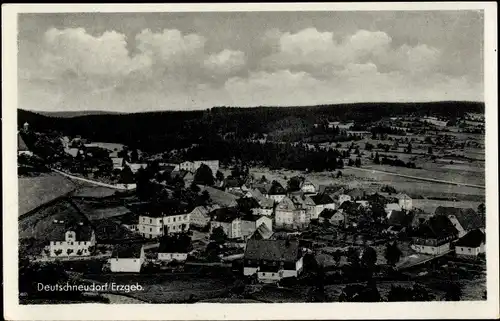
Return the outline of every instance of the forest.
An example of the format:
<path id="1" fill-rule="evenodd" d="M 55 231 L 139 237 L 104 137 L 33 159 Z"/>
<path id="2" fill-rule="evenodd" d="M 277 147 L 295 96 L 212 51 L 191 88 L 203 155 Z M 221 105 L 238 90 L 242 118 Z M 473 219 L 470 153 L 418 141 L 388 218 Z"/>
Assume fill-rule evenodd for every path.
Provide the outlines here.
<path id="1" fill-rule="evenodd" d="M 67 113 L 47 113 L 41 114 L 29 111 L 18 109 L 18 121 L 19 127 L 27 121 L 35 131 L 42 132 L 55 131 L 71 137 L 79 136 L 95 141 L 119 143 L 148 152 L 163 152 L 173 149 L 182 148 L 203 142 L 210 138 L 229 136 L 237 140 L 258 138 L 266 134 L 277 140 L 290 141 L 306 141 L 319 142 L 314 137 L 313 124 L 328 121 L 353 121 L 359 124 L 368 124 L 386 117 L 405 115 L 425 116 L 430 115 L 448 117 L 460 117 L 469 112 L 484 113 L 484 103 L 472 102 L 434 102 L 430 103 L 364 103 L 299 107 L 255 107 L 251 108 L 217 107 L 199 111 L 170 111 L 122 114 L 114 113 L 101 113 L 72 117 L 68 117 Z"/>

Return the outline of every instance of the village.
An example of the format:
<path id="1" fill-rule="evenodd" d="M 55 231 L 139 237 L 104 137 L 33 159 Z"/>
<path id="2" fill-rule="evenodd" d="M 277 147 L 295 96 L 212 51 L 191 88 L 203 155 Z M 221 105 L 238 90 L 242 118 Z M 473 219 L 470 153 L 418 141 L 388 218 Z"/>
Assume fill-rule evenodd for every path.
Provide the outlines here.
<path id="1" fill-rule="evenodd" d="M 485 119 L 472 114 L 455 124 L 446 125 L 450 120 L 434 117 L 415 118 L 394 117 L 365 129 L 352 122 L 328 122 L 313 125 L 313 130 L 333 131 L 352 138 L 346 144 L 334 144 L 340 155 L 350 154 L 356 157 L 338 157 L 328 171 L 272 170 L 235 161 L 231 164 L 215 159 L 186 159 L 177 151 L 161 155 L 149 155 L 137 149 L 128 149 L 119 144 L 90 142 L 81 137 L 54 136 L 38 133 L 26 122 L 18 133 L 20 258 L 27 273 L 53 273 L 54 268 L 75 282 L 107 282 L 114 280 L 143 282 L 147 290 L 128 294 L 126 299 L 157 303 L 178 302 L 204 302 L 208 300 L 255 300 L 259 302 L 289 302 L 304 300 L 308 302 L 395 300 L 426 295 L 438 300 L 452 300 L 462 296 L 485 296 L 486 291 L 462 289 L 464 283 L 474 283 L 470 276 L 484 278 L 485 260 L 485 207 L 480 196 L 472 200 L 464 196 L 462 201 L 454 191 L 466 188 L 476 189 L 474 182 L 454 184 L 436 175 L 427 176 L 404 172 L 400 173 L 412 182 L 438 186 L 440 197 L 448 193 L 451 197 L 439 200 L 431 195 L 418 196 L 414 191 L 383 180 L 355 177 L 352 173 L 377 172 L 386 172 L 388 167 L 399 166 L 390 153 L 410 157 L 397 159 L 408 172 L 415 168 L 420 159 L 438 159 L 449 168 L 473 162 L 462 154 L 468 147 L 480 149 L 480 139 L 448 140 L 445 135 L 482 135 Z M 22 297 L 27 300 L 39 300 L 31 285 L 26 283 Z M 427 131 L 429 139 L 408 138 L 407 131 L 419 136 L 419 131 Z M 122 293 L 107 293 L 105 300 L 123 300 Z M 330 143 L 310 148 L 331 149 Z M 170 286 L 175 295 L 163 293 Z M 427 285 L 425 292 L 418 284 Z M 89 296 L 79 292 L 78 298 Z"/>

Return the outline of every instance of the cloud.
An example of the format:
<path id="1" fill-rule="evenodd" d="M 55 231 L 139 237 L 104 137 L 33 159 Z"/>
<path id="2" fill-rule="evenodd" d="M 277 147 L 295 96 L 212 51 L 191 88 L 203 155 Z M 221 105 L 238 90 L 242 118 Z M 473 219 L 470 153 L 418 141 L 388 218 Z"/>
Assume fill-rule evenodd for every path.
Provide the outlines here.
<path id="1" fill-rule="evenodd" d="M 241 51 L 234 51 L 226 49 L 218 53 L 210 55 L 205 59 L 204 64 L 205 68 L 210 72 L 221 74 L 229 74 L 238 71 L 242 69 L 246 63 L 245 53 Z"/>

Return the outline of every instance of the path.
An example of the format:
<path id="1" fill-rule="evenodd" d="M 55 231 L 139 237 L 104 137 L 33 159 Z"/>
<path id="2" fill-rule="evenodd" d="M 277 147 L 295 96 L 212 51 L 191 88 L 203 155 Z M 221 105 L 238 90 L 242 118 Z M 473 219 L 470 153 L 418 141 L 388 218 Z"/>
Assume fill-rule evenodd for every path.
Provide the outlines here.
<path id="1" fill-rule="evenodd" d="M 401 174 L 390 172 L 372 169 L 359 168 L 350 166 L 344 166 L 347 168 L 352 169 L 369 172 L 376 173 L 381 173 L 408 178 L 417 180 L 433 182 L 437 183 L 454 185 L 461 186 L 472 187 L 476 188 L 485 189 L 485 186 L 463 183 L 459 183 L 451 181 L 442 180 L 422 177 L 413 176 L 409 175 Z"/>
<path id="2" fill-rule="evenodd" d="M 119 190 L 128 191 L 133 190 L 131 189 L 130 189 L 114 185 L 101 182 L 88 179 L 72 175 L 56 169 L 52 168 L 52 172 L 53 171 L 69 178 L 72 179 L 81 181 L 96 185 L 110 188 Z M 128 184 L 131 185 L 136 185 L 134 184 Z"/>

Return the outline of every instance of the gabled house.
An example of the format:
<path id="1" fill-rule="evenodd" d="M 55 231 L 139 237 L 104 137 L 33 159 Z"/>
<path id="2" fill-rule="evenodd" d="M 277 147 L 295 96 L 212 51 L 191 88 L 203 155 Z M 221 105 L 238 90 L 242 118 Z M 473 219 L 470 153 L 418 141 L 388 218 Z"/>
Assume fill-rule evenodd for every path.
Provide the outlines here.
<path id="1" fill-rule="evenodd" d="M 486 235 L 482 229 L 474 229 L 469 232 L 462 237 L 454 243 L 455 250 L 456 256 L 469 257 L 476 257 L 480 254 L 486 252 L 485 246 L 486 240 Z"/>
<path id="2" fill-rule="evenodd" d="M 300 185 L 300 189 L 303 193 L 308 194 L 313 194 L 317 192 L 317 190 L 314 184 L 311 182 L 307 180 L 302 180 L 301 184 Z"/>
<path id="3" fill-rule="evenodd" d="M 166 236 L 159 240 L 160 242 L 158 250 L 158 260 L 163 261 L 177 261 L 181 262 L 186 260 L 189 252 L 192 250 L 191 238 L 185 234 L 176 234 L 178 235 Z"/>
<path id="4" fill-rule="evenodd" d="M 202 228 L 208 225 L 210 221 L 210 218 L 209 213 L 214 210 L 218 208 L 220 208 L 220 206 L 216 205 L 212 205 L 208 206 L 198 206 L 195 208 L 189 213 L 190 221 L 190 225 Z"/>
<path id="5" fill-rule="evenodd" d="M 265 196 L 270 199 L 274 200 L 275 203 L 279 203 L 285 198 L 287 193 L 284 187 L 278 182 L 274 180 L 270 187 L 266 192 Z"/>
<path id="6" fill-rule="evenodd" d="M 303 270 L 303 254 L 298 241 L 290 240 L 274 240 L 269 239 L 265 240 L 248 240 L 244 255 L 244 276 L 251 276 L 257 274 L 257 279 L 263 283 L 273 283 L 277 282 L 283 278 L 290 277 L 298 277 Z"/>
<path id="7" fill-rule="evenodd" d="M 459 231 L 455 228 L 450 220 L 445 215 L 437 215 L 431 217 L 418 227 L 417 231 L 413 235 L 411 248 L 417 252 L 427 254 L 437 255 L 446 253 L 450 251 L 450 243 L 458 238 Z"/>
<path id="8" fill-rule="evenodd" d="M 252 236 L 259 226 L 265 225 L 267 229 L 271 231 L 273 230 L 272 223 L 272 219 L 266 216 L 250 215 L 245 215 L 241 217 L 241 236 L 244 240 Z"/>
<path id="9" fill-rule="evenodd" d="M 215 228 L 221 227 L 226 235 L 230 239 L 237 239 L 242 237 L 241 230 L 241 225 L 242 223 L 241 218 L 242 214 L 240 212 L 237 208 L 220 208 L 211 212 L 210 215 L 211 219 L 210 224 L 210 232 L 211 234 Z"/>
<path id="10" fill-rule="evenodd" d="M 411 226 L 413 219 L 414 215 L 411 212 L 403 210 L 399 211 L 395 210 L 390 213 L 387 219 L 387 223 L 389 226 L 398 227 L 402 227 L 407 228 L 407 227 Z"/>
<path id="11" fill-rule="evenodd" d="M 139 217 L 138 230 L 141 235 L 146 238 L 157 238 L 172 233 L 180 233 L 188 231 L 190 227 L 190 212 L 192 211 L 192 207 L 179 203 L 174 202 L 170 203 L 161 204 L 154 206 L 150 205 L 143 208 Z"/>
<path id="12" fill-rule="evenodd" d="M 403 193 L 400 193 L 395 196 L 398 201 L 398 203 L 401 208 L 401 209 L 409 211 L 410 210 L 413 208 L 412 204 L 412 200 L 408 195 Z"/>
<path id="13" fill-rule="evenodd" d="M 70 222 L 64 221 L 64 216 L 59 219 L 56 219 L 52 222 L 53 226 L 51 233 L 49 247 L 49 256 L 54 257 L 86 256 L 89 256 L 96 244 L 96 240 L 95 233 L 91 225 L 87 222 L 82 221 L 76 222 L 77 221 Z"/>
<path id="14" fill-rule="evenodd" d="M 435 215 L 442 215 L 448 217 L 455 227 L 459 232 L 459 237 L 464 236 L 468 232 L 476 229 L 485 227 L 485 220 L 480 216 L 471 208 L 462 208 L 448 207 L 438 206 L 435 211 Z"/>
<path id="15" fill-rule="evenodd" d="M 362 189 L 356 188 L 355 188 L 346 193 L 348 195 L 351 197 L 351 200 L 357 200 L 361 199 L 365 197 L 365 193 Z"/>
<path id="16" fill-rule="evenodd" d="M 342 205 L 344 202 L 348 201 L 352 201 L 352 197 L 346 194 L 335 194 L 333 198 L 337 205 L 338 206 Z"/>
<path id="17" fill-rule="evenodd" d="M 345 226 L 345 216 L 342 210 L 338 210 L 328 209 L 328 208 L 323 210 L 320 214 L 318 218 L 319 223 L 324 223 L 328 222 L 333 225 L 340 226 Z"/>
<path id="18" fill-rule="evenodd" d="M 246 195 L 244 196 L 247 197 L 251 197 L 255 199 L 258 203 L 259 207 L 254 209 L 254 214 L 259 215 L 263 215 L 270 216 L 273 214 L 274 210 L 274 201 L 271 199 L 265 197 L 259 189 L 254 188 L 249 190 L 248 190 Z"/>
<path id="19" fill-rule="evenodd" d="M 388 219 L 390 217 L 392 212 L 395 211 L 400 211 L 402 210 L 401 206 L 397 203 L 389 203 L 385 205 L 385 209 L 384 207 Z"/>
<path id="20" fill-rule="evenodd" d="M 258 240 L 269 239 L 273 235 L 273 231 L 271 229 L 270 230 L 266 224 L 262 223 L 254 232 L 249 238 L 249 239 Z"/>
<path id="21" fill-rule="evenodd" d="M 295 197 L 293 201 L 291 197 L 286 197 L 276 206 L 275 213 L 275 221 L 276 227 L 288 229 L 298 229 L 303 228 L 309 225 L 306 213 L 306 209 L 303 207 L 303 203 L 299 202 L 300 199 L 296 198 Z"/>
<path id="22" fill-rule="evenodd" d="M 139 243 L 128 243 L 124 244 L 119 244 L 114 247 L 111 257 L 108 261 L 110 264 L 110 268 L 111 272 L 128 272 L 139 273 L 143 264 L 145 260 L 145 256 L 144 249 L 143 245 Z"/>
<path id="23" fill-rule="evenodd" d="M 224 182 L 224 188 L 225 192 L 231 193 L 232 192 L 242 192 L 242 185 L 238 179 L 232 178 L 226 178 Z"/>
<path id="24" fill-rule="evenodd" d="M 310 196 L 306 197 L 305 203 L 307 208 L 310 219 L 318 219 L 319 214 L 325 209 L 330 209 L 334 210 L 336 207 L 334 200 L 327 194 L 317 194 Z"/>

